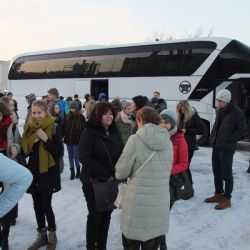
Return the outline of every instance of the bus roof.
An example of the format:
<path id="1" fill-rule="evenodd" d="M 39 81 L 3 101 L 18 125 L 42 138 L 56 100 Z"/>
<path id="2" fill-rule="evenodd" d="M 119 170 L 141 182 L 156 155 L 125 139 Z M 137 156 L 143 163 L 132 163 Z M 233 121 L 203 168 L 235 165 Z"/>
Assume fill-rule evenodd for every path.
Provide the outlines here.
<path id="1" fill-rule="evenodd" d="M 104 49 L 115 48 L 130 47 L 146 45 L 164 44 L 177 43 L 193 42 L 198 41 L 206 41 L 215 42 L 217 45 L 216 49 L 221 50 L 230 42 L 234 39 L 229 38 L 219 37 L 203 37 L 205 38 L 200 38 L 180 39 L 174 40 L 156 41 L 140 43 L 123 44 L 115 45 L 88 45 L 86 46 L 72 47 L 55 49 L 39 51 L 36 51 L 24 53 L 18 55 L 13 58 L 13 61 L 18 58 L 20 57 L 36 55 L 50 54 L 64 52 L 91 50 Z"/>

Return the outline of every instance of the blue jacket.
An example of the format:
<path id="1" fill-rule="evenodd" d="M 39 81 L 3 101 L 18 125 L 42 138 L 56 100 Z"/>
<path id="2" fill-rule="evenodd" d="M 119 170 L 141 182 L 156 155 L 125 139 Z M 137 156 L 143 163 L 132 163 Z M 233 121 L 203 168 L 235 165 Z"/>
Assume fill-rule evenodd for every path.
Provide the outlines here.
<path id="1" fill-rule="evenodd" d="M 68 103 L 63 100 L 62 100 L 59 99 L 54 102 L 58 105 L 59 105 L 60 109 L 60 116 L 62 119 L 63 120 L 64 120 L 64 116 L 68 114 L 69 112 L 69 108 Z"/>
<path id="2" fill-rule="evenodd" d="M 21 165 L 16 162 L 11 160 L 5 156 L 1 153 L 0 154 L 0 181 L 4 183 L 8 184 L 6 189 L 4 191 L 0 196 L 0 218 L 2 217 L 10 210 L 14 207 L 24 194 L 27 189 L 30 185 L 32 180 L 32 176 L 28 169 L 27 169 Z"/>

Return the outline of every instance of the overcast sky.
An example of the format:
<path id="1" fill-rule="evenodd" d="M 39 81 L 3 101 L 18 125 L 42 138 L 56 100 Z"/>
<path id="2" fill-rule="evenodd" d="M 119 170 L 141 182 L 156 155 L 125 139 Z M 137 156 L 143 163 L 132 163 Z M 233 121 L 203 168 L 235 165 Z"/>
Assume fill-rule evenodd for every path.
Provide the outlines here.
<path id="1" fill-rule="evenodd" d="M 165 37 L 185 38 L 194 35 L 201 28 L 203 37 L 212 31 L 212 36 L 220 36 L 234 38 L 243 42 L 250 46 L 250 0 L 244 0 L 144 0 L 27 0 L 0 0 L 0 59 L 9 60 L 16 55 L 24 52 L 85 45 L 106 45 L 124 43 L 142 42 L 154 38 L 154 34 L 165 34 Z"/>

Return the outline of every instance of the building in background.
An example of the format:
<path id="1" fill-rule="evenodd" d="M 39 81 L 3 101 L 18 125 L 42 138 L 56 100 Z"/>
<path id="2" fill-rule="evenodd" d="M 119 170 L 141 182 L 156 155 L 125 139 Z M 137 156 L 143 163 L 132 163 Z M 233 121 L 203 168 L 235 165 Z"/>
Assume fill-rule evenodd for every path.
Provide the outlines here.
<path id="1" fill-rule="evenodd" d="M 8 73 L 9 69 L 10 61 L 1 61 L 0 59 L 0 92 L 4 92 L 4 91 L 8 90 Z"/>

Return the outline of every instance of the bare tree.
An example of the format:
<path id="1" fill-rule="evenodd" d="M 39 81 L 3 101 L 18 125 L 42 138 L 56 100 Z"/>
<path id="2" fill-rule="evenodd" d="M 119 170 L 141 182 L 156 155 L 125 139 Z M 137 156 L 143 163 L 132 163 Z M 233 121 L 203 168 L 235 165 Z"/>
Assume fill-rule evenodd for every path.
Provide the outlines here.
<path id="1" fill-rule="evenodd" d="M 187 38 L 190 39 L 194 38 L 205 37 L 210 37 L 212 36 L 214 32 L 214 28 L 210 28 L 210 30 L 206 33 L 205 29 L 200 25 L 194 33 L 192 33 L 185 31 L 185 35 L 180 37 L 178 37 L 183 39 Z M 170 40 L 179 39 L 176 36 L 171 33 L 165 32 L 166 31 L 160 32 L 156 31 L 158 32 L 153 32 L 152 35 L 145 39 L 147 41 L 157 41 Z"/>

